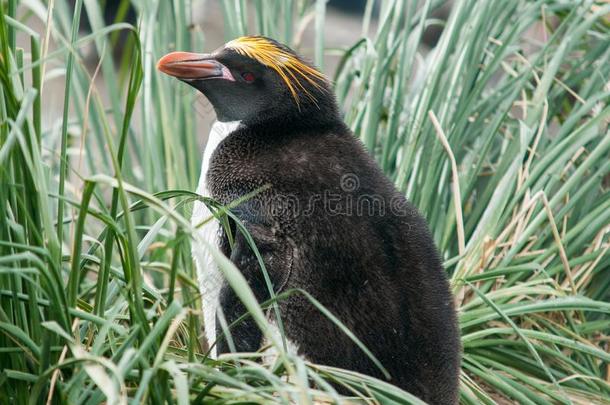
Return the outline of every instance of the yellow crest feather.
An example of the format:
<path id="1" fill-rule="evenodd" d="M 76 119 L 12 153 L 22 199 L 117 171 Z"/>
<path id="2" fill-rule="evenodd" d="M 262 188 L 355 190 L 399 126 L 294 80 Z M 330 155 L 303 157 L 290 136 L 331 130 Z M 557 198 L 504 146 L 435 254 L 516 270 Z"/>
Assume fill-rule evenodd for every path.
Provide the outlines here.
<path id="1" fill-rule="evenodd" d="M 318 89 L 324 89 L 318 81 L 324 81 L 325 77 L 322 73 L 304 63 L 291 53 L 282 49 L 264 37 L 248 36 L 235 39 L 227 43 L 225 47 L 231 49 L 244 56 L 249 57 L 270 68 L 276 71 L 285 83 L 290 91 L 297 104 L 299 104 L 299 100 L 296 85 L 315 103 L 316 101 L 312 94 L 303 86 L 299 77 L 305 80 Z"/>

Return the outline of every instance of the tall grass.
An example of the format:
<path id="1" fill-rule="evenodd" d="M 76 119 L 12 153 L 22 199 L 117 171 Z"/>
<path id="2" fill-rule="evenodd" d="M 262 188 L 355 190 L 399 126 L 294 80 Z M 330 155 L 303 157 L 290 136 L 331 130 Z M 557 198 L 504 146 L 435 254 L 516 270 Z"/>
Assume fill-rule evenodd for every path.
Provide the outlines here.
<path id="1" fill-rule="evenodd" d="M 122 2 L 117 23 L 106 25 L 100 3 L 88 0 L 0 1 L 0 357 L 0 403 L 76 403 L 303 402 L 341 400 L 329 382 L 350 387 L 356 396 L 381 403 L 412 403 L 418 400 L 386 383 L 353 373 L 313 364 L 285 353 L 278 341 L 279 360 L 272 365 L 260 365 L 257 354 L 234 354 L 212 361 L 201 339 L 200 303 L 189 249 L 193 233 L 188 220 L 200 159 L 194 115 L 195 94 L 154 71 L 155 60 L 169 50 L 210 49 L 219 44 L 204 44 L 202 31 L 192 27 L 191 0 Z M 374 30 L 368 14 L 364 17 L 362 39 L 344 51 L 337 72 L 325 72 L 332 77 L 346 120 L 398 187 L 425 213 L 444 260 L 458 304 L 464 351 L 460 398 L 464 404 L 493 403 L 507 399 L 528 404 L 605 402 L 610 396 L 609 371 L 610 287 L 610 5 L 603 1 L 519 0 L 456 0 L 438 43 L 427 53 L 421 45 L 424 29 L 438 22 L 429 15 L 442 1 L 381 1 L 379 20 Z M 301 26 L 309 21 L 315 32 L 312 56 L 323 67 L 325 1 L 221 1 L 227 39 L 247 33 L 261 33 L 292 44 Z M 215 252 L 219 266 L 263 330 L 267 321 L 236 267 Z M 42 114 L 50 104 L 63 105 L 63 115 L 46 124 Z M 84 63 L 84 47 L 94 47 L 100 59 L 92 70 Z M 66 83 L 63 94 L 50 93 L 48 81 L 60 74 Z M 137 10 L 137 26 L 120 21 L 130 3 Z M 86 18 L 92 33 L 83 35 L 78 28 Z M 113 50 L 123 43 L 123 57 L 113 60 Z M 25 50 L 16 46 L 18 37 L 26 42 Z M 102 89 L 94 78 L 104 77 Z"/>

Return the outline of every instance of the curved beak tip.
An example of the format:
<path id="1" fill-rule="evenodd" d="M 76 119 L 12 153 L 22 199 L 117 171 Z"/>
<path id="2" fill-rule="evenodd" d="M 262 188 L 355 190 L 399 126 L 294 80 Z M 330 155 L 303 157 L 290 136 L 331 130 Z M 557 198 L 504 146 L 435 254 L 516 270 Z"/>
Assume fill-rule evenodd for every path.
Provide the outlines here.
<path id="1" fill-rule="evenodd" d="M 161 58 L 157 61 L 156 65 L 156 69 L 162 71 L 163 67 L 163 58 Z"/>

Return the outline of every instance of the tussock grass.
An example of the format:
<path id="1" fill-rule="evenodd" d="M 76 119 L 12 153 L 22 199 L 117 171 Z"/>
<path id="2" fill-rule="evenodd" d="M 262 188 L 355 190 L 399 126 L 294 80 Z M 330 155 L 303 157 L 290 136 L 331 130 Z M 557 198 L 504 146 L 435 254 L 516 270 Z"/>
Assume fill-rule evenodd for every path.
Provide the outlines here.
<path id="1" fill-rule="evenodd" d="M 284 353 L 281 342 L 271 340 L 281 354 L 275 364 L 262 366 L 254 354 L 234 354 L 212 362 L 201 343 L 200 305 L 190 249 L 193 232 L 188 219 L 200 166 L 193 109 L 194 95 L 154 71 L 155 60 L 170 49 L 204 49 L 202 32 L 190 30 L 191 1 L 132 1 L 138 17 L 136 27 L 121 21 L 130 2 L 123 0 L 116 24 L 105 25 L 98 2 L 57 0 L 46 2 L 7 0 L 0 5 L 0 403 L 119 403 L 332 402 L 341 400 L 329 382 L 352 388 L 354 395 L 378 403 L 414 403 L 418 400 L 386 383 L 350 372 L 312 364 Z M 463 404 L 502 402 L 507 399 L 527 404 L 604 402 L 610 396 L 608 338 L 610 327 L 610 130 L 610 5 L 603 1 L 521 0 L 456 1 L 437 46 L 425 53 L 420 43 L 425 27 L 436 23 L 429 14 L 443 2 L 382 1 L 376 32 L 369 28 L 370 15 L 364 16 L 363 38 L 345 51 L 333 81 L 347 121 L 392 179 L 427 217 L 443 256 L 458 303 L 464 349 L 461 394 Z M 291 44 L 305 20 L 315 29 L 314 57 L 323 64 L 325 2 L 284 1 L 271 8 L 265 1 L 222 1 L 227 39 L 246 33 L 261 33 Z M 225 258 L 216 254 L 219 266 L 262 328 L 266 318 L 237 269 Z M 43 124 L 42 113 L 49 103 L 63 104 L 63 115 Z M 101 57 L 93 71 L 84 63 L 83 47 L 93 46 Z M 49 93 L 47 81 L 59 74 L 66 80 L 63 94 Z M 79 32 L 80 19 L 87 19 L 92 33 Z M 113 62 L 112 54 L 121 41 L 124 56 Z M 97 75 L 104 77 L 103 93 L 93 80 Z M 28 44 L 25 50 L 16 46 L 18 36 Z"/>

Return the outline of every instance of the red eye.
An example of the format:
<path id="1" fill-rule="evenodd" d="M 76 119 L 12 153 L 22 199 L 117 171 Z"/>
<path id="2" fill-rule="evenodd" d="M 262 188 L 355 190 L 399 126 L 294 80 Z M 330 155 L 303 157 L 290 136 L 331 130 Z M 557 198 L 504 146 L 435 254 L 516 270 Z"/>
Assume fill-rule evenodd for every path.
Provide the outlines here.
<path id="1" fill-rule="evenodd" d="M 255 77 L 252 73 L 248 72 L 244 72 L 246 73 L 242 73 L 242 78 L 247 82 L 253 82 L 255 79 Z"/>

